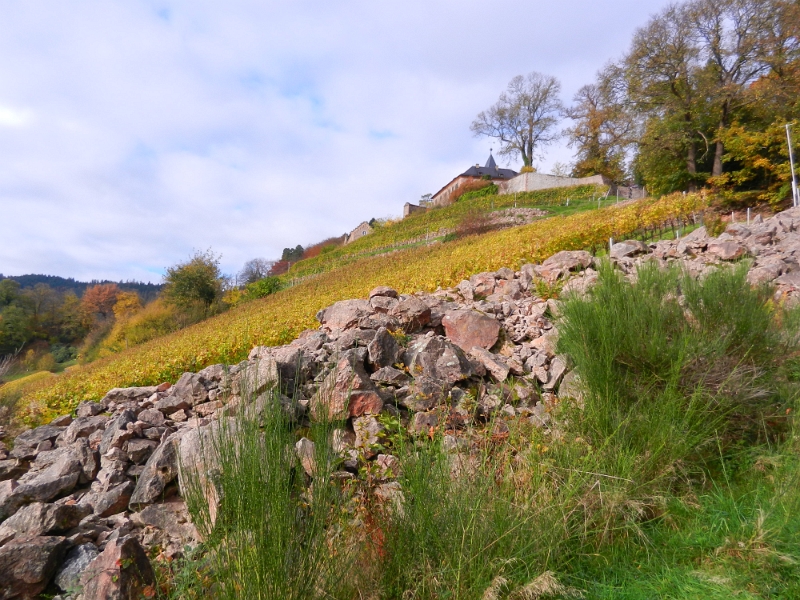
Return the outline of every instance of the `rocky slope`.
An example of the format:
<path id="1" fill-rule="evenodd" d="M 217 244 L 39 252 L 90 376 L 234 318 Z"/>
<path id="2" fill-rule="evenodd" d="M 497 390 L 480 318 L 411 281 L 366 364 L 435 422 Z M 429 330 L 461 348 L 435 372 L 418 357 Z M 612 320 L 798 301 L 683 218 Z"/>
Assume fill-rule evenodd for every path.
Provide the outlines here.
<path id="1" fill-rule="evenodd" d="M 347 424 L 334 435 L 344 471 L 356 473 L 365 460 L 377 465 L 384 495 L 396 490 L 397 458 L 373 450 L 382 428 L 379 413 L 391 413 L 413 432 L 424 433 L 443 427 L 446 445 L 456 451 L 465 445 L 461 434 L 468 425 L 492 421 L 496 436 L 504 436 L 509 419 L 524 419 L 555 433 L 548 409 L 562 397 L 581 395 L 565 358 L 555 354 L 556 331 L 551 318 L 559 310 L 554 300 L 544 300 L 535 293 L 562 280 L 565 291 L 586 289 L 596 279 L 595 258 L 583 251 L 557 253 L 542 264 L 478 274 L 448 290 L 402 297 L 390 288 L 375 288 L 367 298 L 339 302 L 319 313 L 320 329 L 306 331 L 288 346 L 254 348 L 247 361 L 231 366 L 215 365 L 196 373 L 185 373 L 176 384 L 111 390 L 96 402 L 83 402 L 74 413 L 17 436 L 10 451 L 0 441 L 0 600 L 34 597 L 53 584 L 65 598 L 133 598 L 148 594 L 155 582 L 148 554 L 172 558 L 200 540 L 182 499 L 185 485 L 179 467 L 212 471 L 214 464 L 200 464 L 200 445 L 219 420 L 263 409 L 265 396 L 279 382 L 282 403 L 300 428 L 321 417 L 341 419 Z M 750 226 L 732 223 L 720 237 L 710 238 L 702 227 L 682 239 L 646 244 L 632 240 L 613 245 L 610 258 L 622 271 L 632 274 L 641 261 L 680 262 L 697 277 L 725 262 L 751 256 L 750 283 L 774 283 L 777 297 L 792 299 L 800 293 L 800 210 L 794 208 L 763 221 L 759 216 Z M 301 464 L 312 477 L 311 441 L 302 438 L 296 448 Z"/>

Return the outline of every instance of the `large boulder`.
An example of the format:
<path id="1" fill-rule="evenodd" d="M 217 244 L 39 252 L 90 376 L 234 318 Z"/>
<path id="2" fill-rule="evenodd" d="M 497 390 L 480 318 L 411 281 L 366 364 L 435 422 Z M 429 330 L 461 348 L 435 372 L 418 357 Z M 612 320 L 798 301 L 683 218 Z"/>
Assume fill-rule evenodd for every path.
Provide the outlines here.
<path id="1" fill-rule="evenodd" d="M 338 302 L 329 307 L 318 312 L 316 317 L 326 331 L 343 330 L 357 326 L 360 319 L 374 312 L 374 310 L 367 300 L 354 299 L 356 300 L 347 300 Z"/>
<path id="2" fill-rule="evenodd" d="M 22 508 L 0 525 L 0 546 L 13 537 L 49 535 L 64 533 L 78 525 L 82 518 L 89 514 L 88 508 L 75 504 L 71 505 L 65 504 L 51 504 L 36 502 Z"/>
<path id="3" fill-rule="evenodd" d="M 178 432 L 171 435 L 152 453 L 137 481 L 135 488 L 130 497 L 129 504 L 132 508 L 142 505 L 151 504 L 162 498 L 168 485 L 178 476 L 178 445 L 182 433 Z"/>
<path id="4" fill-rule="evenodd" d="M 742 245 L 736 242 L 728 241 L 712 241 L 708 243 L 707 249 L 709 253 L 714 255 L 723 260 L 735 260 L 742 257 L 746 254 L 746 248 Z"/>
<path id="5" fill-rule="evenodd" d="M 431 321 L 431 308 L 421 300 L 413 295 L 402 300 L 390 310 L 389 315 L 398 319 L 403 330 L 408 333 L 412 333 L 421 329 Z"/>
<path id="6" fill-rule="evenodd" d="M 366 414 L 377 414 L 383 406 L 383 401 L 376 387 L 365 370 L 363 349 L 348 350 L 338 362 L 334 369 L 328 374 L 316 394 L 312 397 L 310 405 L 312 417 L 316 419 L 342 419 L 351 416 L 360 416 Z"/>
<path id="7" fill-rule="evenodd" d="M 118 404 L 128 402 L 139 402 L 150 397 L 159 390 L 159 386 L 144 386 L 142 387 L 114 388 L 107 392 L 101 402 L 103 406 L 107 407 L 112 403 Z"/>
<path id="8" fill-rule="evenodd" d="M 500 329 L 500 322 L 485 314 L 472 310 L 451 310 L 444 315 L 442 322 L 447 338 L 467 353 L 472 347 L 477 346 L 487 349 L 491 348 L 498 340 Z"/>
<path id="9" fill-rule="evenodd" d="M 54 536 L 35 536 L 15 539 L 0 548 L 0 600 L 23 599 L 30 599 L 35 597 L 45 589 L 68 547 L 69 543 L 64 537 Z"/>
<path id="10" fill-rule="evenodd" d="M 436 380 L 442 381 L 450 385 L 467 378 L 473 374 L 472 366 L 463 351 L 453 343 L 441 336 L 420 336 L 409 345 L 403 356 L 403 361 L 408 368 L 411 375 L 415 377 L 423 376 Z"/>
<path id="11" fill-rule="evenodd" d="M 592 265 L 593 259 L 590 253 L 585 251 L 561 251 L 545 260 L 541 265 L 535 267 L 536 273 L 547 281 L 552 282 L 565 275 L 571 271 L 575 271 L 587 268 Z"/>
<path id="12" fill-rule="evenodd" d="M 155 595 L 155 576 L 147 555 L 139 542 L 132 535 L 108 541 L 103 552 L 86 567 L 80 579 L 82 590 L 83 600 L 131 600 Z"/>
<path id="13" fill-rule="evenodd" d="M 46 502 L 70 491 L 75 487 L 82 472 L 82 465 L 73 452 L 59 452 L 58 458 L 48 467 L 42 471 L 34 473 L 30 472 L 19 482 L 11 480 L 0 483 L 0 521 L 14 514 L 20 507 L 33 502 Z"/>
<path id="14" fill-rule="evenodd" d="M 135 423 L 137 419 L 135 413 L 130 410 L 124 410 L 108 422 L 100 443 L 99 450 L 100 454 L 104 455 L 113 447 L 120 447 L 133 435 L 126 426 L 130 423 Z"/>
<path id="15" fill-rule="evenodd" d="M 397 363 L 400 357 L 402 350 L 396 340 L 385 327 L 381 327 L 377 331 L 374 337 L 367 347 L 369 359 L 369 362 L 377 368 L 389 367 Z"/>

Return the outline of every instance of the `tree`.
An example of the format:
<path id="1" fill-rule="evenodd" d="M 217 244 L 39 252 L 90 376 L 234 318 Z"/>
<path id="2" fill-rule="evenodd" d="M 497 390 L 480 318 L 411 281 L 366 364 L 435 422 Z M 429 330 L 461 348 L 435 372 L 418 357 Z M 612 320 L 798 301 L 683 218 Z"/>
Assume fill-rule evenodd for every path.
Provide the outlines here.
<path id="1" fill-rule="evenodd" d="M 598 83 L 586 85 L 579 89 L 573 100 L 573 105 L 565 110 L 565 115 L 574 121 L 573 127 L 566 129 L 564 133 L 568 136 L 569 146 L 577 148 L 573 176 L 580 177 L 600 174 L 618 182 L 625 178 L 625 151 L 630 142 L 630 135 L 633 129 L 633 124 L 622 103 L 614 94 L 613 79 L 606 73 L 601 73 Z M 609 67 L 606 71 L 610 71 L 614 67 Z"/>
<path id="2" fill-rule="evenodd" d="M 697 41 L 700 49 L 700 60 L 706 65 L 702 72 L 707 94 L 716 104 L 718 124 L 712 172 L 712 176 L 720 176 L 723 171 L 724 138 L 725 130 L 730 124 L 733 111 L 747 98 L 746 88 L 769 69 L 769 63 L 766 59 L 767 51 L 765 45 L 770 27 L 771 11 L 776 3 L 769 0 L 698 0 L 689 5 L 689 13 L 692 20 L 694 37 Z"/>
<path id="3" fill-rule="evenodd" d="M 270 261 L 263 258 L 255 258 L 246 262 L 242 270 L 238 276 L 238 282 L 245 285 L 253 283 L 268 276 L 269 273 L 275 261 Z"/>
<path id="4" fill-rule="evenodd" d="M 122 321 L 127 319 L 142 309 L 141 300 L 136 292 L 121 292 L 118 296 L 116 302 L 113 307 L 114 316 L 117 321 Z"/>
<path id="5" fill-rule="evenodd" d="M 561 85 L 555 77 L 532 72 L 525 76 L 519 75 L 513 78 L 509 84 L 506 92 L 502 93 L 497 103 L 477 116 L 471 125 L 471 130 L 475 136 L 488 136 L 496 139 L 501 143 L 500 156 L 520 156 L 525 166 L 530 166 L 538 149 L 558 139 L 559 134 L 556 130 L 562 105 L 559 96 Z"/>
<path id="6" fill-rule="evenodd" d="M 81 303 L 87 313 L 98 316 L 102 319 L 107 319 L 113 315 L 113 308 L 117 301 L 120 290 L 116 284 L 101 284 L 88 287 L 82 296 Z"/>
<path id="7" fill-rule="evenodd" d="M 291 263 L 297 262 L 303 258 L 304 249 L 303 249 L 302 245 L 299 245 L 294 248 L 284 248 L 281 258 L 281 260 Z"/>
<path id="8" fill-rule="evenodd" d="M 190 309 L 199 305 L 207 312 L 216 301 L 221 298 L 223 290 L 222 285 L 223 279 L 219 266 L 220 256 L 215 255 L 211 249 L 204 252 L 197 251 L 189 260 L 167 268 L 164 278 L 165 287 L 162 293 L 166 302 L 182 309 Z"/>

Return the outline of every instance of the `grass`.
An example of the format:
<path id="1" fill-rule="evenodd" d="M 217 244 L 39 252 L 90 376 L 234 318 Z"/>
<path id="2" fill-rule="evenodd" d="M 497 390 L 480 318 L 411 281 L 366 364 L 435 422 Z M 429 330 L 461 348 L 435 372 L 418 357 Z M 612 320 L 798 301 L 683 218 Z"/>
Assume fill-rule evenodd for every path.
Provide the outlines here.
<path id="1" fill-rule="evenodd" d="M 459 452 L 446 451 L 441 428 L 430 437 L 394 434 L 390 446 L 403 465 L 394 497 L 387 496 L 368 468 L 347 486 L 330 486 L 337 461 L 327 446 L 329 424 L 314 432 L 321 469 L 306 489 L 285 453 L 295 439 L 277 401 L 262 428 L 243 420 L 218 447 L 223 455 L 222 514 L 205 552 L 216 560 L 203 575 L 213 583 L 211 597 L 231 597 L 228 588 L 249 597 L 510 600 L 553 597 L 620 598 L 796 598 L 800 592 L 800 481 L 798 432 L 794 415 L 798 407 L 800 310 L 772 304 L 768 288 L 746 285 L 746 265 L 721 269 L 698 282 L 677 269 L 642 268 L 634 284 L 607 266 L 600 269 L 598 283 L 586 297 L 567 296 L 561 309 L 559 349 L 570 357 L 581 378 L 582 399 L 562 402 L 552 409 L 556 425 L 550 434 L 521 419 L 508 420 L 509 434 L 494 435 L 495 421 L 455 433 L 465 444 Z M 294 566 L 296 551 L 310 556 L 298 564 L 315 565 L 308 579 L 315 585 L 277 590 L 275 581 L 293 582 L 303 570 Z M 279 531 L 294 532 L 290 546 L 273 543 L 272 518 L 279 519 Z M 198 580 L 175 592 L 189 597 Z"/>
<path id="2" fill-rule="evenodd" d="M 246 304 L 185 329 L 90 364 L 74 368 L 50 382 L 26 390 L 22 404 L 27 412 L 24 418 L 30 424 L 72 410 L 80 401 L 100 399 L 110 388 L 174 381 L 185 371 L 196 371 L 211 364 L 239 362 L 254 345 L 275 345 L 289 342 L 304 329 L 317 326 L 314 316 L 318 310 L 340 300 L 363 297 L 376 285 L 390 285 L 402 293 L 452 286 L 475 273 L 509 266 L 515 268 L 526 262 L 539 262 L 561 250 L 603 247 L 610 236 L 618 239 L 672 219 L 686 219 L 706 205 L 700 196 L 675 195 L 655 201 L 640 201 L 621 207 L 614 206 L 564 217 L 554 217 L 525 226 L 469 237 L 452 242 L 402 251 L 390 255 L 367 258 L 309 279 L 294 287 Z"/>

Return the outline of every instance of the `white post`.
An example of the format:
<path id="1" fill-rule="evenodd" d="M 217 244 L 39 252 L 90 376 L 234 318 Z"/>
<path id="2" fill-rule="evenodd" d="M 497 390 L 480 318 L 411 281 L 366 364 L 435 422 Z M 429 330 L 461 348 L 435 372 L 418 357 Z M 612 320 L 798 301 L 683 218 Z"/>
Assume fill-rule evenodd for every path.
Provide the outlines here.
<path id="1" fill-rule="evenodd" d="M 613 238 L 609 238 L 609 251 L 610 253 L 613 246 Z"/>
<path id="2" fill-rule="evenodd" d="M 790 131 L 790 124 L 786 124 L 787 139 L 790 161 L 790 165 L 792 177 L 792 189 L 793 207 L 797 207 L 800 203 L 800 199 L 798 196 L 798 188 L 796 178 L 793 156 L 793 152 Z"/>
<path id="3" fill-rule="evenodd" d="M 751 210 L 748 206 L 747 211 L 747 224 L 749 227 L 750 223 L 750 218 Z"/>
<path id="4" fill-rule="evenodd" d="M 735 215 L 734 211 L 732 211 L 731 216 L 731 223 L 735 223 Z"/>

